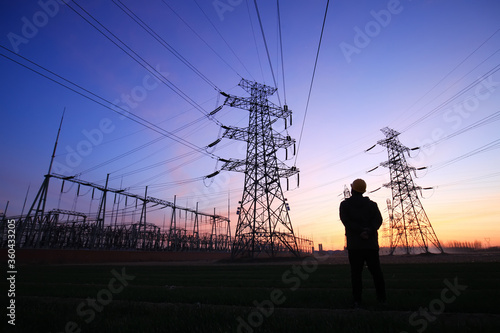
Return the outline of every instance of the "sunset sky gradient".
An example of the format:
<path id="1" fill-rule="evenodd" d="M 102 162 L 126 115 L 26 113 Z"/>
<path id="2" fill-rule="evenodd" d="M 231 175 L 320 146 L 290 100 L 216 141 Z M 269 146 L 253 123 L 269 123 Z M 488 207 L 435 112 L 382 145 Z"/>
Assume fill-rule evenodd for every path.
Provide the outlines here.
<path id="1" fill-rule="evenodd" d="M 286 130 L 299 144 L 298 154 L 285 162 L 300 168 L 300 183 L 290 178 L 290 190 L 286 192 L 295 233 L 323 244 L 324 249 L 341 249 L 344 244 L 344 230 L 337 213 L 345 185 L 360 177 L 367 181 L 369 197 L 378 203 L 384 219 L 388 219 L 386 200 L 390 198 L 388 169 L 378 166 L 388 158 L 386 149 L 379 145 L 367 150 L 385 137 L 380 130 L 387 126 L 400 132 L 400 143 L 410 148 L 418 147 L 406 161 L 415 168 L 428 167 L 413 174 L 415 183 L 425 189 L 420 198 L 440 242 L 480 240 L 485 245 L 500 245 L 500 71 L 500 2 L 493 0 L 450 0 L 330 1 L 307 113 L 306 107 L 327 0 L 299 1 L 279 1 L 283 52 L 281 63 L 277 2 L 257 0 L 278 92 L 269 99 L 276 104 L 287 104 L 293 112 L 293 125 Z M 28 205 L 32 201 L 47 172 L 62 112 L 66 110 L 53 171 L 65 175 L 78 175 L 82 179 L 102 185 L 110 172 L 111 186 L 142 195 L 147 184 L 151 196 L 177 202 L 193 207 L 199 201 L 200 210 L 227 215 L 229 199 L 233 233 L 237 221 L 236 206 L 243 189 L 243 174 L 224 172 L 210 179 L 202 179 L 220 168 L 222 163 L 192 147 L 203 148 L 220 137 L 221 126 L 204 116 L 225 101 L 217 89 L 233 95 L 246 96 L 246 92 L 237 86 L 241 77 L 275 86 L 253 0 L 78 1 L 65 4 L 58 0 L 25 1 L 7 0 L 0 3 L 1 40 L 0 61 L 2 101 L 0 108 L 2 116 L 0 182 L 0 211 L 9 203 L 7 215 L 20 215 L 28 188 Z M 209 152 L 224 158 L 245 158 L 245 144 L 224 139 Z M 225 107 L 214 116 L 223 125 L 247 127 L 248 112 Z M 59 200 L 60 184 L 54 182 L 49 195 L 49 206 L 74 206 L 73 197 Z M 134 59 L 141 59 L 171 82 L 171 87 L 164 85 Z M 126 110 L 141 117 L 147 127 L 117 114 Z M 127 8 L 153 30 L 153 36 L 126 14 Z M 151 129 L 157 126 L 181 139 L 172 140 Z M 286 134 L 281 121 L 274 126 Z M 107 108 L 109 102 L 119 107 Z M 284 151 L 277 156 L 284 161 Z M 25 67 L 38 70 L 43 76 Z"/>

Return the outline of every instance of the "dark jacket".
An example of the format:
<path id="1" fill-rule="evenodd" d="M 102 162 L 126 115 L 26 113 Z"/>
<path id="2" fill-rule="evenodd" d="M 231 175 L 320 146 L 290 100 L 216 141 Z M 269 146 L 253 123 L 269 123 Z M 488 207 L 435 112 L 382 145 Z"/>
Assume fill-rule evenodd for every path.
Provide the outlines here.
<path id="1" fill-rule="evenodd" d="M 341 202 L 339 211 L 340 213 L 340 218 L 345 227 L 347 239 L 347 246 L 348 250 L 359 249 L 379 249 L 378 240 L 378 233 L 377 231 L 381 226 L 383 219 L 376 203 L 367 197 L 363 197 L 362 194 L 353 191 L 353 195 Z"/>

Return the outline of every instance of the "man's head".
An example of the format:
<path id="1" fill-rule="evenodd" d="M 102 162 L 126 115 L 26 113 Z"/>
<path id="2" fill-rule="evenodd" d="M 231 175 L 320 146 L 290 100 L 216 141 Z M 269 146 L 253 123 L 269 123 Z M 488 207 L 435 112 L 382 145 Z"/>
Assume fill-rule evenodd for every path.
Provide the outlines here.
<path id="1" fill-rule="evenodd" d="M 352 192 L 353 191 L 363 194 L 362 193 L 366 192 L 366 183 L 364 180 L 360 179 L 355 179 L 351 185 Z"/>

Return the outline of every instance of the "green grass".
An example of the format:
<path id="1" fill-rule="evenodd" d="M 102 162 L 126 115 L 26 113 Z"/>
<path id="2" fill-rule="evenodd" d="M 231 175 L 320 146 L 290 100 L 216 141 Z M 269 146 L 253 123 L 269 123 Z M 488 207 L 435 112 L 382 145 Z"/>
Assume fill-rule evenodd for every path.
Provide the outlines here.
<path id="1" fill-rule="evenodd" d="M 387 332 L 497 332 L 500 327 L 500 287 L 500 263 L 430 264 L 404 264 L 383 266 L 388 292 L 388 304 L 381 306 L 376 302 L 372 281 L 368 271 L 364 272 L 364 292 L 365 308 L 358 310 L 351 309 L 349 265 L 327 265 L 311 266 L 307 273 L 299 260 L 296 264 L 234 265 L 217 264 L 206 266 L 145 266 L 141 265 L 123 266 L 23 266 L 18 269 L 16 285 L 16 332 L 64 332 L 68 322 L 75 322 L 73 332 L 145 332 Z M 108 291 L 110 281 L 114 276 L 111 271 L 121 272 L 124 266 L 127 275 L 135 277 L 120 292 L 112 293 Z M 460 285 L 468 286 L 450 303 L 439 303 L 446 285 L 443 280 L 453 282 L 456 277 Z M 95 299 L 99 294 L 107 304 L 93 311 L 93 315 L 78 313 L 77 309 L 83 303 L 83 309 L 89 311 L 86 299 Z M 415 310 L 444 304 L 443 312 L 426 321 Z M 260 313 L 254 304 L 262 304 L 264 309 Z M 416 324 L 412 325 L 410 319 L 413 314 Z M 1 326 L 7 329 L 5 318 Z M 107 295 L 112 295 L 112 300 L 107 301 Z M 242 321 L 249 325 L 244 330 Z"/>

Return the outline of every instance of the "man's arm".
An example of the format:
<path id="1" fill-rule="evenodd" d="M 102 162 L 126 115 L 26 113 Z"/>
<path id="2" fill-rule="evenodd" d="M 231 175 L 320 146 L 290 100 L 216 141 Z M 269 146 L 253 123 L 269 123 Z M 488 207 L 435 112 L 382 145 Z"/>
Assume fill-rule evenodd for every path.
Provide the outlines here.
<path id="1" fill-rule="evenodd" d="M 356 223 L 349 213 L 349 210 L 348 205 L 344 200 L 340 205 L 339 212 L 340 218 L 342 222 L 346 228 L 350 233 L 358 234 L 358 235 L 362 233 L 364 229 L 360 224 Z"/>
<path id="2" fill-rule="evenodd" d="M 383 218 L 376 202 L 373 202 L 373 212 L 372 225 L 375 231 L 379 229 L 381 227 L 383 220 Z"/>

